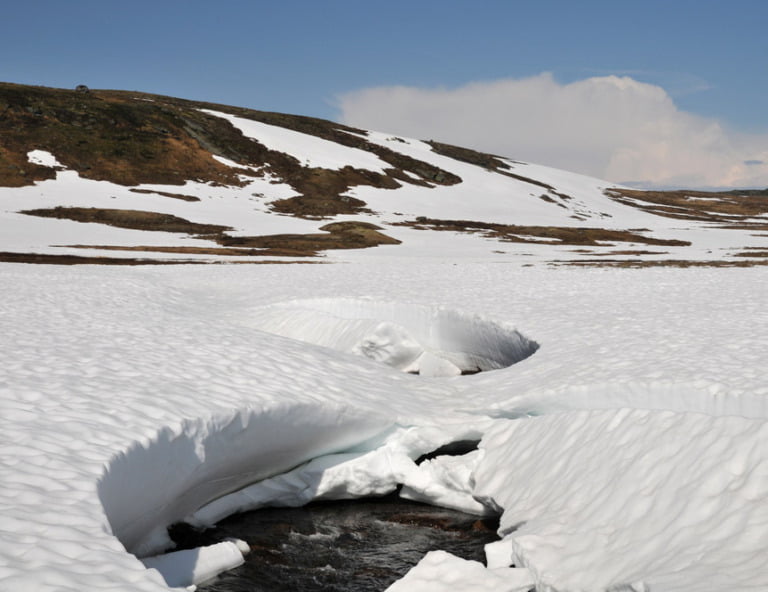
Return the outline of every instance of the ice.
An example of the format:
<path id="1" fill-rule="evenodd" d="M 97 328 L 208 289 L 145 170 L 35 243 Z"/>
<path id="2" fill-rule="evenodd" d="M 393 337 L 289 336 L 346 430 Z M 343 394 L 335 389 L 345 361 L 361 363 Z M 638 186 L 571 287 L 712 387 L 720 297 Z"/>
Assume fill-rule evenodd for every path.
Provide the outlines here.
<path id="1" fill-rule="evenodd" d="M 424 461 L 417 469 L 409 474 L 400 493 L 401 497 L 454 509 L 468 513 L 481 515 L 492 514 L 492 509 L 481 503 L 474 497 L 473 490 L 474 481 L 473 472 L 479 457 L 478 451 L 459 456 L 444 455 L 431 460 Z"/>
<path id="2" fill-rule="evenodd" d="M 382 496 L 393 492 L 400 485 L 404 485 L 401 496 L 477 514 L 487 514 L 487 509 L 471 497 L 468 470 L 428 471 L 429 461 L 417 466 L 414 460 L 423 454 L 438 448 L 448 442 L 461 440 L 482 433 L 488 424 L 469 423 L 437 430 L 430 427 L 422 428 L 395 426 L 387 434 L 356 446 L 357 451 L 320 456 L 292 470 L 261 481 L 215 500 L 185 518 L 191 525 L 210 526 L 233 513 L 273 506 L 298 507 L 317 500 L 350 499 L 371 496 Z M 469 462 L 465 460 L 453 463 L 456 465 Z"/>

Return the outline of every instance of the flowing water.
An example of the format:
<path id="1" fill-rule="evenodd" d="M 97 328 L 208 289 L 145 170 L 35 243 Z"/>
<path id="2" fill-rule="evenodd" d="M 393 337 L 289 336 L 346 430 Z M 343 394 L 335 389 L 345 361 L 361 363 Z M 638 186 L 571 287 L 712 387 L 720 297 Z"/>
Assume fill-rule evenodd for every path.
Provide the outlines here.
<path id="1" fill-rule="evenodd" d="M 430 550 L 442 549 L 461 557 L 484 562 L 483 545 L 496 539 L 498 521 L 400 499 L 394 495 L 383 498 L 314 503 L 300 508 L 271 508 L 235 515 L 219 523 L 215 529 L 197 532 L 183 525 L 175 526 L 170 532 L 181 548 L 216 542 L 226 537 L 238 537 L 248 542 L 252 550 L 243 566 L 220 575 L 215 581 L 198 588 L 201 592 L 278 592 L 284 591 L 381 592 L 402 576 Z"/>

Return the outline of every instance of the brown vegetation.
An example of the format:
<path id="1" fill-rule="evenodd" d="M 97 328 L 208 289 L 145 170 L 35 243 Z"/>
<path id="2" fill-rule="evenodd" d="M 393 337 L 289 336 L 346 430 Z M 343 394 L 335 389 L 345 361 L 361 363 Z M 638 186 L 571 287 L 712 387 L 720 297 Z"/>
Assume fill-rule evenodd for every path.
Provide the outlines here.
<path id="1" fill-rule="evenodd" d="M 768 200 L 761 194 L 747 191 L 742 194 L 735 192 L 720 192 L 720 193 L 684 190 L 676 191 L 650 191 L 613 188 L 605 191 L 606 195 L 620 203 L 658 215 L 672 218 L 717 223 L 729 228 L 760 229 L 768 228 L 768 222 L 756 222 L 753 218 L 768 214 Z"/>
<path id="2" fill-rule="evenodd" d="M 37 148 L 50 152 L 67 168 L 76 171 L 85 178 L 108 181 L 129 186 L 148 183 L 181 185 L 189 179 L 205 183 L 243 186 L 242 176 L 257 176 L 267 171 L 291 186 L 301 195 L 292 202 L 284 200 L 275 206 L 278 211 L 313 218 L 364 211 L 364 202 L 350 202 L 343 194 L 356 185 L 368 185 L 380 188 L 396 188 L 405 183 L 429 186 L 458 184 L 462 179 L 447 171 L 368 141 L 363 131 L 319 119 L 259 111 L 135 92 L 91 90 L 87 93 L 68 90 L 0 83 L 0 186 L 21 186 L 56 176 L 53 168 L 29 163 L 26 154 Z M 246 137 L 225 119 L 204 113 L 200 109 L 211 109 L 309 134 L 350 147 L 373 153 L 392 167 L 383 173 L 346 167 L 338 170 L 305 167 L 293 156 L 269 149 L 255 140 Z M 235 169 L 219 162 L 212 155 L 224 157 L 243 166 Z"/>
<path id="3" fill-rule="evenodd" d="M 54 207 L 56 208 L 26 210 L 19 212 L 24 214 L 42 217 L 73 220 L 78 222 L 103 224 L 121 228 L 148 231 L 157 231 L 183 233 L 198 235 L 218 235 L 231 228 L 225 226 L 208 224 L 198 224 L 173 215 L 145 211 L 116 209 L 69 207 Z"/>
<path id="4" fill-rule="evenodd" d="M 529 226 L 499 224 L 460 220 L 442 220 L 426 218 L 419 218 L 414 221 L 395 223 L 398 225 L 447 231 L 480 233 L 484 236 L 505 242 L 590 246 L 606 246 L 605 243 L 621 242 L 663 246 L 687 246 L 691 244 L 686 241 L 651 238 L 628 230 L 609 230 L 597 228 Z"/>
<path id="5" fill-rule="evenodd" d="M 199 197 L 183 194 L 174 193 L 159 191 L 144 189 L 135 188 L 131 188 L 129 191 L 140 194 L 155 195 L 177 199 L 189 202 L 199 202 L 200 198 Z"/>

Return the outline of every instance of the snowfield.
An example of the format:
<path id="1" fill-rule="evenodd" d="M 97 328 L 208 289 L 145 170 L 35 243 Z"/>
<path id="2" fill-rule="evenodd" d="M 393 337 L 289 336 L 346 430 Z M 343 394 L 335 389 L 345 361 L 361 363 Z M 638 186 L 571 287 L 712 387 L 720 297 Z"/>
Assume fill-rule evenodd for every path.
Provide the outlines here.
<path id="1" fill-rule="evenodd" d="M 767 269 L 556 269 L 467 260 L 381 257 L 373 255 L 340 264 L 133 268 L 0 265 L 3 298 L 0 302 L 0 507 L 0 590 L 100 590 L 159 591 L 196 581 L 188 555 L 164 567 L 151 557 L 168 548 L 166 525 L 184 519 L 207 525 L 238 509 L 388 493 L 401 483 L 407 496 L 480 514 L 501 512 L 500 541 L 487 547 L 487 566 L 432 552 L 392 590 L 686 591 L 766 591 L 768 582 L 768 390 L 764 370 L 768 352 Z M 481 438 L 480 450 L 461 457 L 440 457 L 417 467 L 415 458 L 448 442 Z M 468 361 L 492 361 L 497 369 L 466 376 L 453 375 Z M 239 562 L 236 542 L 208 554 Z"/>
<path id="2" fill-rule="evenodd" d="M 242 562 L 247 545 L 236 539 L 189 551 L 173 551 L 166 527 L 179 521 L 208 526 L 237 511 L 392 493 L 478 515 L 500 515 L 499 541 L 486 546 L 486 565 L 433 550 L 391 587 L 391 591 L 600 592 L 765 592 L 768 588 L 768 311 L 768 208 L 761 197 L 637 193 L 588 177 L 457 148 L 299 118 L 237 109 L 241 117 L 187 102 L 94 90 L 89 108 L 110 148 L 65 148 L 83 131 L 62 114 L 66 91 L 56 91 L 42 120 L 20 99 L 9 102 L 14 140 L 0 193 L 0 258 L 4 261 L 134 263 L 249 263 L 129 267 L 0 264 L 0 590 L 148 592 L 193 587 Z M 415 462 L 448 443 L 479 440 L 477 451 Z M 123 120 L 120 137 L 112 137 L 111 104 L 136 118 Z M 646 269 L 598 267 L 605 263 L 673 265 Z"/>

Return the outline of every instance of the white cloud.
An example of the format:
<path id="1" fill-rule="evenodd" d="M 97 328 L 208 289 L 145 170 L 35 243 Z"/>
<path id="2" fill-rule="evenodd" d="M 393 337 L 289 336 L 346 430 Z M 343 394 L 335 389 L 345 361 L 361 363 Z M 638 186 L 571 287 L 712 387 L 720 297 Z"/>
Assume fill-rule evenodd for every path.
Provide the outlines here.
<path id="1" fill-rule="evenodd" d="M 659 86 L 639 82 L 630 77 L 607 76 L 590 78 L 567 84 L 559 84 L 548 72 L 529 78 L 474 83 L 455 89 L 425 89 L 410 87 L 382 87 L 359 90 L 339 96 L 340 121 L 347 124 L 425 139 L 433 139 L 591 175 L 615 182 L 635 182 L 650 186 L 725 187 L 768 186 L 768 164 L 754 164 L 759 161 L 768 162 L 768 134 L 738 134 L 716 121 L 679 110 L 668 93 Z"/>

